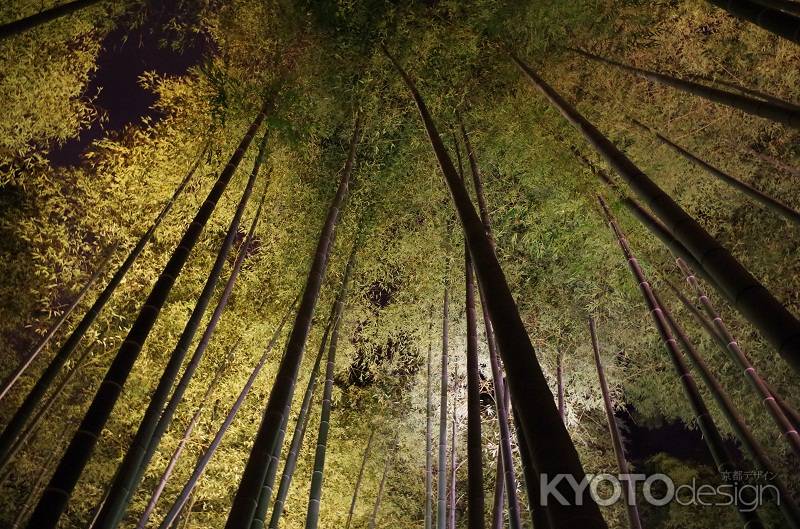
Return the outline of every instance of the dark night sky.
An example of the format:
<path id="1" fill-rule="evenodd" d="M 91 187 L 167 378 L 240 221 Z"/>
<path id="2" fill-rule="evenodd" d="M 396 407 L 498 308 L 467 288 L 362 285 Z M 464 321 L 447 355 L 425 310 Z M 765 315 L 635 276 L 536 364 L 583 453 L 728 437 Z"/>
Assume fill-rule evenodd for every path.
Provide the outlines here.
<path id="1" fill-rule="evenodd" d="M 158 118 L 158 113 L 149 107 L 155 102 L 155 96 L 141 87 L 138 82 L 140 75 L 146 71 L 155 71 L 162 74 L 175 75 L 184 74 L 190 67 L 200 63 L 205 47 L 200 38 L 179 53 L 158 44 L 162 37 L 153 21 L 147 21 L 142 28 L 129 32 L 124 22 L 105 38 L 98 60 L 98 68 L 85 90 L 88 95 L 99 94 L 94 103 L 107 114 L 108 121 L 102 126 L 97 123 L 82 131 L 78 137 L 70 140 L 62 146 L 54 146 L 48 157 L 54 165 L 62 166 L 79 164 L 81 155 L 91 143 L 107 134 L 122 130 L 127 124 L 139 122 L 143 117 Z"/>

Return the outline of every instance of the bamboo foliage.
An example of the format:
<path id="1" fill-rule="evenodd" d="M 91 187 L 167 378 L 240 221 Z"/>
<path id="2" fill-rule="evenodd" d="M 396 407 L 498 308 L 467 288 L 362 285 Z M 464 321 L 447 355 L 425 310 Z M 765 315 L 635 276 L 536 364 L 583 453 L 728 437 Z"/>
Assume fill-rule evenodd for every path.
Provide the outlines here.
<path id="1" fill-rule="evenodd" d="M 738 178 L 728 174 L 715 167 L 656 131 L 636 120 L 631 120 L 637 125 L 655 136 L 659 142 L 669 147 L 684 158 L 730 186 L 736 189 L 775 213 L 779 214 L 788 221 L 800 227 L 800 213 L 782 202 L 762 192 Z"/>
<path id="2" fill-rule="evenodd" d="M 41 25 L 63 17 L 85 8 L 101 2 L 103 0 L 72 0 L 64 3 L 12 22 L 6 24 L 0 25 L 0 41 L 15 36 Z"/>
<path id="3" fill-rule="evenodd" d="M 156 218 L 134 246 L 101 292 L 68 337 L 61 346 L 0 435 L 0 467 L 8 462 L 13 444 L 24 430 L 36 407 L 47 392 L 68 360 L 125 277 L 179 197 L 183 192 L 202 161 L 203 151 L 179 184 L 171 197 L 162 207 Z"/>
<path id="4" fill-rule="evenodd" d="M 689 252 L 737 308 L 762 334 L 796 371 L 800 371 L 800 321 L 779 301 L 725 248 L 718 242 L 693 218 L 636 166 L 607 138 L 548 85 L 528 66 L 512 54 L 511 58 L 529 80 L 571 124 L 579 130 L 584 136 L 652 210 L 672 234 Z"/>
<path id="5" fill-rule="evenodd" d="M 14 385 L 42 351 L 50 342 L 61 327 L 67 320 L 102 274 L 111 259 L 116 248 L 114 244 L 110 249 L 106 251 L 104 257 L 70 303 L 63 311 L 62 315 L 54 322 L 51 325 L 30 353 L 28 353 L 20 364 L 6 379 L 0 388 L 0 403 Z"/>

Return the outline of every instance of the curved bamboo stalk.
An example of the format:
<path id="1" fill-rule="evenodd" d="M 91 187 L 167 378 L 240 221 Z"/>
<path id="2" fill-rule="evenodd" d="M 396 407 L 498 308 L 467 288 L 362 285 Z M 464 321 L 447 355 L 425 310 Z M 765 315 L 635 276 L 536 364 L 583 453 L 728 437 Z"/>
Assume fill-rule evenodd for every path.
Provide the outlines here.
<path id="1" fill-rule="evenodd" d="M 730 332 L 716 309 L 695 276 L 681 259 L 677 258 L 676 263 L 690 285 L 696 293 L 701 304 L 705 310 L 708 317 L 712 320 L 716 330 L 727 345 L 728 356 L 737 364 L 750 384 L 753 391 L 758 394 L 773 421 L 778 427 L 795 455 L 800 458 L 800 435 L 792 423 L 786 416 L 739 344 Z"/>
<path id="2" fill-rule="evenodd" d="M 250 375 L 241 390 L 236 400 L 223 421 L 214 438 L 196 464 L 192 474 L 161 523 L 158 529 L 168 529 L 177 518 L 184 506 L 189 500 L 195 487 L 217 449 L 228 429 L 245 400 L 255 381 L 278 340 L 284 326 L 297 303 L 296 299 L 284 316 Z"/>
<path id="3" fill-rule="evenodd" d="M 202 291 L 162 374 L 135 435 L 119 466 L 119 470 L 109 489 L 109 495 L 99 513 L 95 527 L 99 529 L 116 529 L 124 515 L 128 504 L 146 469 L 195 371 L 214 333 L 229 300 L 257 226 L 265 194 L 263 194 L 244 243 L 234 262 L 233 267 L 216 307 L 198 344 L 171 398 L 168 397 L 185 357 L 210 303 L 239 230 L 239 226 L 253 189 L 265 151 L 267 131 L 262 138 L 255 164 L 233 217 Z"/>
<path id="4" fill-rule="evenodd" d="M 346 163 L 340 175 L 339 186 L 329 208 L 317 246 L 301 302 L 284 357 L 281 361 L 269 399 L 226 523 L 226 529 L 248 529 L 257 508 L 260 490 L 267 472 L 266 464 L 277 443 L 276 437 L 287 405 L 291 400 L 311 322 L 330 254 L 330 245 L 348 189 L 360 133 L 361 117 L 360 111 L 357 115 Z"/>
<path id="5" fill-rule="evenodd" d="M 534 86 L 538 88 L 569 122 L 578 129 L 593 146 L 626 181 L 636 194 L 642 198 L 678 241 L 682 243 L 691 254 L 737 308 L 762 334 L 796 371 L 800 371 L 800 321 L 791 313 L 725 248 L 714 239 L 698 222 L 687 213 L 590 123 L 518 58 L 511 54 L 513 60 Z"/>
<path id="6" fill-rule="evenodd" d="M 39 341 L 31 352 L 27 354 L 23 360 L 14 371 L 6 379 L 0 388 L 0 402 L 5 397 L 10 390 L 16 383 L 22 375 L 49 343 L 63 324 L 64 324 L 72 313 L 99 278 L 102 273 L 105 269 L 118 245 L 114 244 L 111 248 L 107 250 L 99 265 L 85 283 L 69 305 L 58 319 L 49 327 L 47 332 Z"/>
<path id="7" fill-rule="evenodd" d="M 776 0 L 707 0 L 712 4 L 725 10 L 731 15 L 756 25 L 772 33 L 800 45 L 800 18 L 775 9 Z"/>
<path id="8" fill-rule="evenodd" d="M 715 103 L 738 109 L 743 112 L 779 123 L 791 128 L 800 129 L 800 110 L 744 95 L 735 93 L 664 74 L 627 65 L 595 54 L 581 49 L 573 49 L 573 51 L 591 60 L 618 68 L 654 83 L 661 84 L 697 96 Z"/>
<path id="9" fill-rule="evenodd" d="M 334 380 L 335 362 L 340 330 L 343 317 L 349 282 L 353 271 L 358 244 L 358 237 L 354 242 L 347 263 L 339 292 L 335 302 L 334 323 L 328 352 L 319 428 L 311 483 L 310 487 L 309 500 L 305 525 L 306 529 L 316 529 L 318 525 L 324 476 L 324 470 L 331 416 L 332 396 Z"/>
<path id="10" fill-rule="evenodd" d="M 624 448 L 616 420 L 603 366 L 600 357 L 600 348 L 594 320 L 590 315 L 589 320 L 589 326 L 594 357 L 604 404 L 609 431 L 620 475 L 628 476 L 629 470 Z M 625 479 L 626 486 L 622 487 L 625 499 L 627 515 L 631 529 L 641 529 L 642 526 L 636 502 L 635 484 Z"/>
<path id="11" fill-rule="evenodd" d="M 800 3 L 793 0 L 753 0 L 758 4 L 770 8 L 783 11 L 790 14 L 800 15 Z"/>
<path id="12" fill-rule="evenodd" d="M 719 472 L 733 472 L 735 468 L 732 458 L 700 394 L 694 379 L 679 350 L 672 334 L 663 308 L 655 297 L 651 287 L 632 252 L 625 236 L 602 198 L 598 196 L 603 213 L 622 251 L 623 255 L 643 297 L 674 368 L 685 395 L 691 406 L 696 421 Z M 740 505 L 736 507 L 746 529 L 764 528 L 757 515 L 744 506 Z"/>
<path id="13" fill-rule="evenodd" d="M 748 196 L 762 205 L 795 225 L 800 226 L 800 212 L 755 188 L 749 184 L 720 170 L 651 128 L 632 118 L 632 122 L 641 128 L 650 133 L 661 143 L 669 147 L 687 160 L 703 169 L 708 173 Z"/>
<path id="14" fill-rule="evenodd" d="M 253 122 L 190 225 L 163 270 L 107 372 L 105 377 L 45 492 L 35 510 L 28 525 L 29 529 L 53 529 L 67 505 L 73 489 L 92 453 L 103 427 L 108 419 L 121 393 L 125 382 L 175 282 L 190 254 L 246 151 L 271 106 L 271 100 L 267 100 Z"/>
<path id="15" fill-rule="evenodd" d="M 0 461 L 5 461 L 8 457 L 8 453 L 16 439 L 24 429 L 35 409 L 57 377 L 57 376 L 128 272 L 188 184 L 199 166 L 205 151 L 205 147 L 190 169 L 147 230 L 139 239 L 88 310 L 59 349 L 0 435 Z"/>

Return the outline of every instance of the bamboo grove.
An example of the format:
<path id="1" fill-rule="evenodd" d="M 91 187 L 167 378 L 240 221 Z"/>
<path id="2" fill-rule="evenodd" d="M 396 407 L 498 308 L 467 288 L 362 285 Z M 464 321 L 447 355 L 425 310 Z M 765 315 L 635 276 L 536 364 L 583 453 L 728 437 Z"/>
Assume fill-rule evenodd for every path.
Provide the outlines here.
<path id="1" fill-rule="evenodd" d="M 0 280 L 0 526 L 12 528 L 402 529 L 753 528 L 800 528 L 800 317 L 800 5 L 793 0 L 513 2 L 502 0 L 412 2 L 143 0 L 12 0 L 0 6 L 0 258 L 5 272 Z M 667 493 L 647 476 L 666 476 L 673 486 L 735 491 L 732 502 L 654 501 Z"/>

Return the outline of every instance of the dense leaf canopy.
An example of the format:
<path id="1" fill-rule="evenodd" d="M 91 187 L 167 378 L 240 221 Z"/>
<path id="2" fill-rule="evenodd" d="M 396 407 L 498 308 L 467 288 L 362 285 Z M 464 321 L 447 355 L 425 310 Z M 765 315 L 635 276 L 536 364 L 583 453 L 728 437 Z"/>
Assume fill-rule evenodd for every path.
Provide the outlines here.
<path id="1" fill-rule="evenodd" d="M 596 193 L 607 197 L 651 281 L 686 329 L 796 494 L 798 465 L 741 374 L 671 293 L 667 280 L 691 295 L 666 248 L 636 221 L 576 154 L 605 169 L 595 152 L 521 76 L 504 51 L 512 48 L 739 258 L 795 314 L 800 313 L 799 228 L 682 159 L 630 122 L 632 117 L 652 126 L 701 157 L 793 207 L 800 207 L 800 135 L 796 130 L 648 82 L 577 55 L 569 48 L 584 48 L 629 64 L 683 77 L 735 83 L 790 101 L 800 101 L 800 47 L 697 0 L 675 2 L 450 0 L 407 2 L 356 1 L 208 0 L 103 2 L 0 43 L 0 297 L 0 375 L 10 374 L 99 265 L 107 249 L 119 245 L 100 285 L 104 283 L 197 160 L 199 170 L 82 343 L 87 358 L 66 368 L 79 370 L 0 484 L 0 523 L 9 526 L 56 462 L 49 456 L 65 447 L 160 270 L 267 95 L 275 95 L 275 112 L 268 116 L 268 157 L 255 190 L 267 187 L 264 213 L 235 289 L 207 354 L 128 511 L 124 526 L 133 527 L 213 376 L 224 363 L 224 373 L 150 522 L 156 527 L 224 417 L 279 322 L 300 292 L 348 147 L 357 110 L 363 112 L 363 136 L 297 388 L 305 384 L 356 233 L 363 232 L 339 336 L 320 528 L 344 527 L 366 439 L 377 432 L 351 527 L 367 527 L 387 452 L 393 454 L 377 527 L 419 528 L 424 515 L 425 364 L 430 346 L 438 352 L 443 286 L 451 288 L 451 398 L 456 400 L 459 461 L 466 461 L 466 341 L 462 232 L 427 138 L 405 87 L 380 48 L 385 45 L 416 81 L 452 154 L 470 174 L 455 112 L 461 112 L 482 172 L 500 261 L 543 369 L 555 392 L 556 357 L 564 354 L 567 424 L 587 472 L 616 472 L 587 326 L 588 315 L 596 317 L 612 398 L 637 471 L 662 471 L 686 481 L 719 482 L 697 434 L 690 409 L 621 253 L 597 206 Z M 253 165 L 256 149 L 251 148 L 180 275 L 62 519 L 62 527 L 86 527 L 132 438 L 167 359 L 195 303 Z M 281 357 L 277 348 L 195 492 L 185 527 L 223 527 Z M 108 77 L 103 70 L 125 46 L 155 47 L 166 55 L 196 54 L 191 66 L 176 74 L 156 59 L 139 78 L 137 90 L 150 95 L 153 105 L 121 126 L 113 126 L 97 101 Z M 742 317 L 709 287 L 722 316 L 766 380 L 792 404 L 800 406 L 796 374 Z M 646 527 L 699 527 L 737 525 L 733 509 L 683 506 L 642 507 Z M 303 527 L 315 449 L 307 434 L 285 509 L 282 527 Z M 495 461 L 499 445 L 485 337 L 479 332 L 484 411 L 484 461 Z M 53 342 L 0 405 L 4 425 L 57 348 Z M 0 23 L 14 20 L 60 2 L 11 0 L 0 5 Z M 458 526 L 466 527 L 466 464 L 458 470 Z M 95 286 L 54 340 L 62 342 L 101 288 Z M 626 527 L 623 508 L 602 508 L 610 527 Z M 258 203 L 253 199 L 243 218 L 239 247 Z M 487 496 L 494 483 L 494 464 L 484 464 Z M 319 395 L 311 409 L 309 432 L 317 432 Z M 776 509 L 766 507 L 764 519 L 780 525 Z M 720 413 L 709 404 L 724 434 L 730 433 Z M 303 396 L 296 391 L 291 426 Z M 79 141 L 94 129 L 93 142 Z M 673 434 L 675 442 L 652 440 Z"/>

